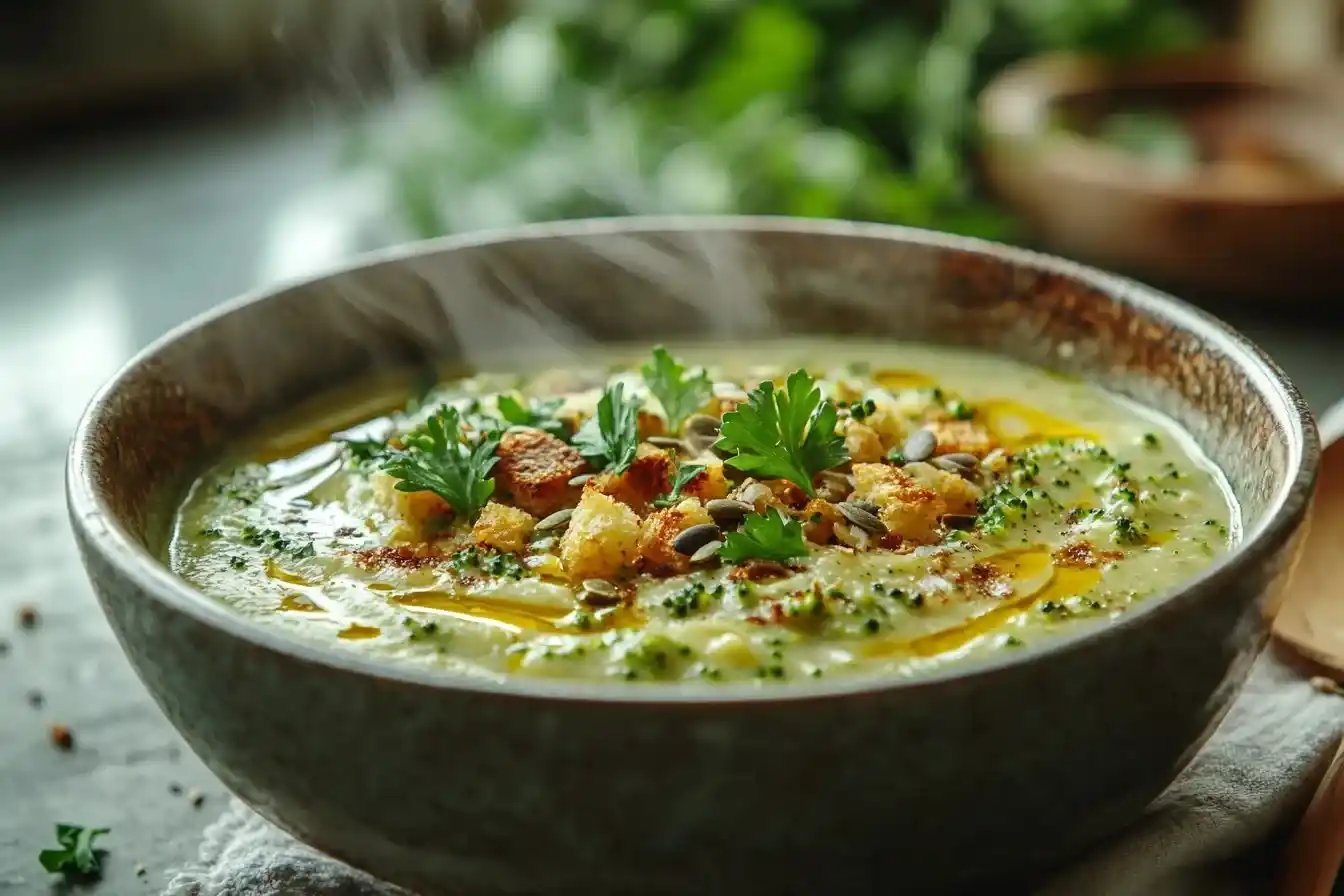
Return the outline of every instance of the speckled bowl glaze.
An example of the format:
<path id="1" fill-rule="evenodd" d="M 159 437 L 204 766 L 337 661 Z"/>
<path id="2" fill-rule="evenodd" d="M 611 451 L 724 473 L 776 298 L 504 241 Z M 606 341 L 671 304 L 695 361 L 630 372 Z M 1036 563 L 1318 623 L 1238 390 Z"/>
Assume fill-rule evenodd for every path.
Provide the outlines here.
<path id="1" fill-rule="evenodd" d="M 1222 717 L 1266 635 L 1262 607 L 1281 585 L 1296 555 L 1320 451 L 1315 427 L 1299 395 L 1263 352 L 1213 318 L 1130 281 L 1027 251 L 894 227 L 768 218 L 639 218 L 544 225 L 418 244 L 369 258 L 341 272 L 236 300 L 168 334 L 129 363 L 94 399 L 71 445 L 68 483 L 70 514 L 88 572 L 117 637 L 167 715 L 223 782 L 275 824 L 336 857 L 423 894 L 494 894 L 948 892 L 980 883 L 1028 881 L 1134 820 L 1181 768 Z M 393 363 L 506 361 L 592 340 L 751 339 L 810 332 L 882 334 L 905 340 L 977 346 L 1092 380 L 1164 411 L 1182 423 L 1226 473 L 1246 516 L 1242 546 L 1177 592 L 1151 600 L 1115 623 L 915 682 L 861 678 L 688 690 L 598 682 L 475 682 L 386 665 L 267 630 L 193 591 L 160 561 L 166 521 L 185 484 L 234 436 L 300 400 Z"/>

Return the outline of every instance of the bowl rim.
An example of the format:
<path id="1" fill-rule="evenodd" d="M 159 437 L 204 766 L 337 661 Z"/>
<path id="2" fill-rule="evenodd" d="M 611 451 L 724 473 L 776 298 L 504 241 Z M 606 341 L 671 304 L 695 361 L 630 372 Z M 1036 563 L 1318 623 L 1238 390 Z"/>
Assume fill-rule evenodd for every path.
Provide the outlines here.
<path id="1" fill-rule="evenodd" d="M 1246 208 L 1251 210 L 1329 208 L 1344 202 L 1344 184 L 1312 183 L 1272 190 L 1239 191 L 1198 179 L 1167 181 L 1133 176 L 1133 169 L 1113 162 L 1113 151 L 1083 134 L 1050 132 L 1048 112 L 1060 101 L 1077 95 L 1126 87 L 1215 84 L 1274 87 L 1307 96 L 1323 93 L 1325 84 L 1339 86 L 1344 67 L 1332 67 L 1315 73 L 1319 80 L 1283 77 L 1257 69 L 1234 47 L 1217 45 L 1199 50 L 1164 54 L 1119 66 L 1103 58 L 1078 52 L 1055 51 L 1024 59 L 1006 68 L 987 84 L 976 100 L 977 115 L 986 133 L 985 155 L 1027 159 L 1032 168 L 1056 180 L 1078 183 L 1157 201 L 1176 201 L 1197 206 Z"/>
<path id="2" fill-rule="evenodd" d="M 378 681 L 434 691 L 460 691 L 482 697 L 674 708 L 692 705 L 797 703 L 892 691 L 923 694 L 992 676 L 1008 668 L 1043 662 L 1125 634 L 1153 618 L 1172 612 L 1184 599 L 1237 578 L 1241 567 L 1262 561 L 1285 543 L 1304 517 L 1313 491 L 1321 449 L 1318 431 L 1304 399 L 1276 363 L 1252 341 L 1207 312 L 1129 278 L 1055 256 L 989 241 L 898 225 L 778 216 L 718 215 L 659 215 L 565 220 L 472 232 L 400 244 L 355 256 L 342 265 L 248 291 L 186 320 L 141 349 L 97 390 L 82 413 L 67 453 L 66 488 L 70 523 L 86 547 L 140 592 L 134 600 L 150 599 L 222 634 L 288 659 Z M 758 682 L 639 684 L 593 680 L 473 676 L 418 667 L 353 651 L 333 649 L 257 622 L 194 588 L 133 538 L 97 493 L 92 462 L 93 429 L 128 378 L 173 342 L 246 306 L 260 303 L 297 288 L 379 265 L 465 249 L 547 238 L 579 238 L 673 231 L 779 233 L 882 240 L 989 256 L 1017 267 L 1068 277 L 1212 341 L 1239 364 L 1260 393 L 1268 397 L 1288 437 L 1288 468 L 1259 523 L 1228 552 L 1185 583 L 1151 597 L 1115 620 L 1080 628 L 1022 652 L 1001 652 L 983 660 L 951 665 L 911 679 L 861 672 L 763 687 Z"/>

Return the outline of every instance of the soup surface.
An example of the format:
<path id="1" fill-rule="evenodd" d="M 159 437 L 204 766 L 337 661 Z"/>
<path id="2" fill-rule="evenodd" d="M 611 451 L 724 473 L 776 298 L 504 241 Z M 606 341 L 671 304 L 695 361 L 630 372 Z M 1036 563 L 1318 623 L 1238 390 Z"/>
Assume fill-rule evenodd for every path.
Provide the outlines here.
<path id="1" fill-rule="evenodd" d="M 990 652 L 1020 650 L 1084 624 L 1101 624 L 1210 565 L 1238 536 L 1238 516 L 1220 475 L 1172 423 L 1095 388 L 986 354 L 846 341 L 614 352 L 585 369 L 553 369 L 527 375 L 483 373 L 440 383 L 391 412 L 374 400 L 306 412 L 258 436 L 194 484 L 177 517 L 169 548 L 171 568 L 202 591 L 263 622 L 343 648 L 477 676 L 520 675 L 648 681 L 782 681 L 863 671 L 907 677 Z"/>

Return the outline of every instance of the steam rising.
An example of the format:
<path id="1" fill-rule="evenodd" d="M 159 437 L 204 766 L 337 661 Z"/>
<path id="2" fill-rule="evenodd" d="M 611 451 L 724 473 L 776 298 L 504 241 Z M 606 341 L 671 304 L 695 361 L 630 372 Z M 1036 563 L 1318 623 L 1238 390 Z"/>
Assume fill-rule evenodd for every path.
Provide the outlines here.
<path id="1" fill-rule="evenodd" d="M 662 327 L 640 327 L 644 319 L 675 320 L 680 330 L 700 340 L 721 341 L 771 332 L 773 325 L 767 299 L 777 287 L 768 265 L 746 238 L 727 231 L 616 235 L 598 227 L 591 236 L 534 240 L 525 245 L 410 255 L 395 264 L 354 271 L 298 288 L 298 305 L 321 310 L 321 326 L 307 328 L 315 343 L 336 334 L 367 345 L 374 365 L 404 367 L 409 360 L 443 357 L 481 370 L 572 363 L 615 330 L 624 338 L 652 342 L 668 338 Z M 287 53 L 304 56 L 299 65 L 312 98 L 329 88 L 352 124 L 351 99 L 365 125 L 379 114 L 423 115 L 427 129 L 442 125 L 443 115 L 424 105 L 428 49 L 437 31 L 464 45 L 483 28 L 474 6 L 455 0 L 434 5 L 412 0 L 372 0 L 355 4 L 300 0 L 276 6 L 274 36 Z M 556 151 L 556 157 L 584 159 L 580 182 L 596 196 L 617 200 L 621 205 L 660 211 L 708 210 L 693 195 L 679 198 L 673 181 L 692 184 L 694 178 L 641 173 L 641 149 L 620 122 L 620 108 L 593 108 L 589 132 L 564 138 L 581 140 L 592 152 Z M 467 61 L 482 76 L 504 81 L 544 103 L 557 69 L 522 21 L 477 58 Z M 245 393 L 255 358 L 293 352 L 294 326 L 258 327 L 252 315 L 241 315 L 220 325 L 231 361 L 230 382 Z M 521 225 L 466 185 L 462 195 L 467 227 Z M 576 172 L 555 169 L 550 158 L 518 159 L 518 178 L 539 188 Z M 414 344 L 410 352 L 368 335 L 391 326 Z M 391 86 L 391 103 L 373 103 L 370 77 Z M 670 167 L 684 173 L 694 147 L 686 147 Z M 532 59 L 527 71 L 516 70 L 508 60 Z M 581 293 L 582 320 L 571 314 Z M 371 34 L 375 65 L 367 65 Z M 490 139 L 483 135 L 461 134 L 460 139 Z M 443 146 L 443 133 L 434 134 L 434 145 Z"/>

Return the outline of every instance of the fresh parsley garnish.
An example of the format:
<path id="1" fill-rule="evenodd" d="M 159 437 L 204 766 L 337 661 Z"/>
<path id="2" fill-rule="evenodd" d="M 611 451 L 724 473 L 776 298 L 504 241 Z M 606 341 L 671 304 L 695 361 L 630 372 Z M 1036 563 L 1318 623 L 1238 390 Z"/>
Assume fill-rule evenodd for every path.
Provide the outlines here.
<path id="1" fill-rule="evenodd" d="M 595 468 L 621 474 L 634 462 L 639 441 L 638 432 L 638 415 L 642 402 L 638 396 L 625 397 L 624 384 L 618 383 L 605 390 L 597 406 L 597 413 L 586 421 L 575 435 L 572 444 Z"/>
<path id="2" fill-rule="evenodd" d="M 655 507 L 663 508 L 672 506 L 681 500 L 681 490 L 705 469 L 705 465 L 697 464 L 683 464 L 678 466 L 672 483 L 672 490 L 667 494 L 657 498 L 652 502 Z"/>
<path id="3" fill-rule="evenodd" d="M 641 367 L 642 376 L 651 393 L 657 398 L 666 416 L 669 431 L 676 433 L 688 417 L 703 408 L 713 395 L 712 381 L 702 369 L 689 374 L 684 366 L 661 346 L 653 348 L 652 360 Z"/>
<path id="4" fill-rule="evenodd" d="M 765 514 L 750 514 L 744 519 L 741 529 L 727 534 L 718 555 L 729 563 L 739 563 L 745 560 L 756 558 L 785 563 L 808 555 L 802 524 L 797 520 L 786 516 L 775 508 L 769 508 Z"/>
<path id="5" fill-rule="evenodd" d="M 42 866 L 46 871 L 89 876 L 97 875 L 100 871 L 100 858 L 104 851 L 94 849 L 94 842 L 97 837 L 109 833 L 109 828 L 87 828 L 75 825 L 57 824 L 54 829 L 59 848 L 42 850 L 38 857 Z"/>
<path id="6" fill-rule="evenodd" d="M 373 439 L 339 439 L 335 440 L 343 443 L 355 465 L 371 465 L 379 461 L 384 455 L 387 449 L 386 442 Z"/>
<path id="7" fill-rule="evenodd" d="M 534 399 L 525 405 L 512 395 L 502 394 L 497 397 L 497 405 L 500 417 L 510 425 L 529 427 L 542 430 L 562 439 L 567 439 L 570 435 L 569 427 L 565 422 L 556 418 L 556 413 L 565 401 L 560 398 L 545 400 Z"/>
<path id="8" fill-rule="evenodd" d="M 392 454 L 384 461 L 382 469 L 398 480 L 395 489 L 405 492 L 430 491 L 448 503 L 459 518 L 472 520 L 494 492 L 494 480 L 488 476 L 497 461 L 495 453 L 500 437 L 497 431 L 482 432 L 474 447 L 461 441 L 461 424 L 457 409 L 444 406 L 428 418 L 422 429 L 404 436 L 405 449 Z"/>
<path id="9" fill-rule="evenodd" d="M 835 433 L 838 416 L 834 404 L 823 398 L 812 377 L 801 368 L 788 377 L 784 391 L 777 391 L 771 381 L 763 382 L 749 394 L 747 403 L 724 415 L 721 426 L 721 436 L 715 447 L 737 453 L 726 462 L 762 478 L 782 478 L 795 483 L 810 496 L 815 496 L 812 479 L 818 473 L 849 460 L 843 437 Z"/>

